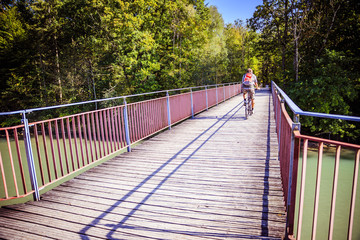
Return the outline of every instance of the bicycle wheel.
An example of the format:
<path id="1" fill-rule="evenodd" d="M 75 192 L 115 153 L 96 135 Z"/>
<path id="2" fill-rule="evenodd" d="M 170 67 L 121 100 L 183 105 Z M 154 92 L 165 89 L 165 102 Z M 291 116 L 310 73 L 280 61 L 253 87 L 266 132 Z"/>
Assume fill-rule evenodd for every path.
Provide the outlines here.
<path id="1" fill-rule="evenodd" d="M 245 119 L 248 119 L 248 105 L 249 105 L 244 99 L 244 103 L 245 115 Z"/>
<path id="2" fill-rule="evenodd" d="M 248 102 L 247 109 L 247 113 L 248 117 L 251 116 L 252 112 L 252 100 L 250 96 L 248 98 L 247 104 Z"/>
<path id="3" fill-rule="evenodd" d="M 249 107 L 248 106 L 249 112 L 250 117 L 253 113 L 252 106 L 252 100 L 250 100 Z"/>

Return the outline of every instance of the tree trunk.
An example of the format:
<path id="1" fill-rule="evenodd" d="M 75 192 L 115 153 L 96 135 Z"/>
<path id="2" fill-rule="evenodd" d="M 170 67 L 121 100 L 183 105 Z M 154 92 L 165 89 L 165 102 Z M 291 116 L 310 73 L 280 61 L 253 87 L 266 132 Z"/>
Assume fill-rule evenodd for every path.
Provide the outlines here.
<path id="1" fill-rule="evenodd" d="M 60 75 L 60 70 L 59 57 L 59 53 L 58 49 L 56 33 L 55 35 L 54 33 L 55 54 L 56 70 L 56 76 L 58 84 L 59 90 L 59 100 L 61 104 L 63 100 L 62 83 Z"/>
<path id="2" fill-rule="evenodd" d="M 295 77 L 295 81 L 298 82 L 299 74 L 299 60 L 298 43 L 298 39 L 299 37 L 297 31 L 297 19 L 295 19 L 294 32 L 294 51 L 295 49 L 294 58 L 294 65 Z"/>
<path id="3" fill-rule="evenodd" d="M 330 27 L 328 28 L 326 33 L 324 37 L 322 46 L 319 50 L 317 54 L 318 57 L 326 46 L 329 36 L 330 33 L 333 28 L 333 26 L 335 22 L 337 13 L 341 6 L 341 1 L 337 7 L 336 7 L 334 2 L 332 1 L 330 1 L 330 5 L 333 11 L 333 14 L 331 18 L 331 23 L 327 25 Z"/>
<path id="4" fill-rule="evenodd" d="M 92 63 L 90 59 L 88 61 L 89 65 L 90 75 L 90 77 L 92 84 L 93 91 L 94 97 L 93 101 L 94 100 L 98 99 L 96 97 L 96 90 L 94 80 L 94 76 L 92 67 Z M 97 111 L 97 103 L 95 103 L 95 108 Z"/>
<path id="5" fill-rule="evenodd" d="M 179 62 L 179 79 L 181 84 L 182 77 L 181 73 L 182 67 L 182 61 L 181 59 L 182 55 L 181 57 L 182 51 L 181 47 L 183 46 L 181 46 L 182 40 L 180 35 L 180 50 L 179 57 L 180 55 Z"/>
<path id="6" fill-rule="evenodd" d="M 293 67 L 295 72 L 295 82 L 298 82 L 299 78 L 299 42 L 301 31 L 298 29 L 299 25 L 300 18 L 299 17 L 299 7 L 298 9 L 296 5 L 296 1 L 291 1 L 292 8 L 291 11 L 293 22 L 293 27 L 294 55 Z M 303 11 L 302 15 L 302 19 L 306 18 L 305 17 L 305 13 Z"/>
<path id="7" fill-rule="evenodd" d="M 282 69 L 284 73 L 286 69 L 285 62 L 286 64 L 286 49 L 287 41 L 288 23 L 288 0 L 285 0 L 284 18 L 285 22 L 284 30 L 283 34 L 282 47 Z"/>
<path id="8" fill-rule="evenodd" d="M 42 58 L 42 54 L 40 51 L 39 56 L 41 72 L 41 78 L 43 87 L 42 92 L 42 97 L 43 97 L 42 101 L 45 102 L 45 106 L 48 106 L 47 92 L 46 81 L 45 82 L 46 77 L 44 64 Z"/>

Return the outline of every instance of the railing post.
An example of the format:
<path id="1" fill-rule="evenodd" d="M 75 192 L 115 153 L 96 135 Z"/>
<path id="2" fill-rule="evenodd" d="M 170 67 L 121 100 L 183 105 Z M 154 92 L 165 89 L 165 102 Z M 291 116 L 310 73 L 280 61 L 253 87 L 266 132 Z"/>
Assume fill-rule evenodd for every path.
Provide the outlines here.
<path id="1" fill-rule="evenodd" d="M 192 118 L 194 118 L 194 114 L 193 101 L 193 95 L 192 88 L 190 88 L 191 98 L 191 110 Z"/>
<path id="2" fill-rule="evenodd" d="M 206 110 L 208 110 L 208 95 L 207 86 L 205 86 L 206 96 Z"/>
<path id="3" fill-rule="evenodd" d="M 294 131 L 296 130 L 300 130 L 299 116 L 298 114 L 294 114 L 294 118 L 293 119 L 294 121 L 292 125 L 291 138 L 290 156 L 289 163 L 289 167 L 288 188 L 287 199 L 286 210 L 287 214 L 286 221 L 286 228 L 285 239 L 289 239 L 289 232 L 292 232 L 293 230 L 294 219 L 291 219 L 295 217 L 294 216 L 292 212 L 292 204 L 294 204 L 294 202 L 292 202 L 292 199 L 293 189 L 292 189 L 294 164 L 295 148 L 295 136 Z"/>
<path id="4" fill-rule="evenodd" d="M 125 96 L 123 99 L 124 101 L 124 118 L 125 136 L 127 147 L 127 151 L 130 152 L 131 152 L 131 144 L 130 139 L 129 126 L 128 117 L 127 104 Z"/>
<path id="5" fill-rule="evenodd" d="M 22 114 L 22 121 L 24 125 L 25 134 L 24 135 L 24 141 L 27 159 L 27 161 L 29 169 L 30 177 L 32 188 L 34 191 L 34 198 L 35 202 L 40 200 L 40 196 L 35 167 L 31 142 L 28 120 L 26 117 L 26 113 L 25 110 Z"/>
<path id="6" fill-rule="evenodd" d="M 282 106 L 284 103 L 284 99 L 281 98 L 280 101 L 279 110 L 280 110 L 278 115 L 280 115 L 276 117 L 278 117 L 279 125 L 278 134 L 279 132 L 279 140 L 278 138 L 279 144 L 279 151 L 280 151 L 281 135 L 281 126 L 282 110 Z"/>
<path id="7" fill-rule="evenodd" d="M 226 99 L 225 96 L 225 84 L 223 84 L 223 89 L 224 101 L 224 103 Z"/>
<path id="8" fill-rule="evenodd" d="M 296 124 L 298 124 L 299 129 L 298 129 L 300 132 L 300 115 L 298 114 L 294 114 L 293 118 L 293 122 Z"/>
<path id="9" fill-rule="evenodd" d="M 216 87 L 216 105 L 218 105 L 218 95 L 217 84 Z"/>
<path id="10" fill-rule="evenodd" d="M 353 231 L 354 223 L 355 208 L 356 198 L 356 191 L 358 183 L 359 173 L 360 153 L 360 149 L 358 149 L 356 153 L 355 158 L 353 177 L 352 190 L 350 206 L 350 212 L 348 228 L 348 234 L 347 236 L 349 240 L 350 238 L 351 240 Z"/>
<path id="11" fill-rule="evenodd" d="M 168 122 L 169 130 L 171 130 L 171 120 L 170 105 L 169 93 L 170 92 L 166 91 L 167 101 L 167 108 Z"/>

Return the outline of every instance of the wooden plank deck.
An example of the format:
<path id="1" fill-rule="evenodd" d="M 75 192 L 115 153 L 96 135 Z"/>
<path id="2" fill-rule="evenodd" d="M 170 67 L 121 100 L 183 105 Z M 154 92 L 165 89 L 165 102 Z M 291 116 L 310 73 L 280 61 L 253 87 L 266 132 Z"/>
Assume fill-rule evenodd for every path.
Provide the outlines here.
<path id="1" fill-rule="evenodd" d="M 60 239 L 239 239 L 281 239 L 285 230 L 285 212 L 277 153 L 277 144 L 271 97 L 268 91 L 259 91 L 256 97 L 256 113 L 246 121 L 240 95 L 172 128 L 148 140 L 134 148 L 132 152 L 123 154 L 87 172 L 43 195 L 41 201 L 0 208 L 0 238 L 11 239 L 39 239 L 43 238 Z"/>

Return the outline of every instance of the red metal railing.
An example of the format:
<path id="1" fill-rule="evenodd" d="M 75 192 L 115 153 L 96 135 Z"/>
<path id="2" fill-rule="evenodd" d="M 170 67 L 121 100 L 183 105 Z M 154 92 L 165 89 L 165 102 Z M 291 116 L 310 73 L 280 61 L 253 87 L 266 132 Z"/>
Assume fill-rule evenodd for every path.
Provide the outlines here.
<path id="1" fill-rule="evenodd" d="M 40 187 L 44 187 L 67 176 L 72 173 L 81 169 L 125 147 L 122 110 L 123 106 L 116 107 L 95 111 L 32 123 L 29 125 L 34 151 L 33 151 L 36 169 L 39 177 L 38 182 Z M 0 133 L 5 132 L 8 148 L 8 152 L 2 152 L 1 166 L 4 166 L 4 155 L 8 155 L 7 161 L 10 161 L 12 177 L 5 173 L 2 173 L 2 183 L 5 195 L 1 194 L 1 199 L 8 199 L 14 197 L 22 197 L 32 193 L 31 185 L 29 176 L 25 173 L 29 171 L 25 158 L 24 141 L 19 138 L 19 133 L 23 134 L 24 130 L 24 125 L 20 125 L 12 128 L 1 128 Z M 9 181 L 13 182 L 14 190 L 8 189 Z M 14 163 L 14 158 L 17 158 L 17 167 Z M 16 152 L 14 154 L 14 148 L 10 145 L 15 145 Z M 15 190 L 15 194 L 8 194 Z M 9 136 L 13 136 L 13 141 Z"/>
<path id="2" fill-rule="evenodd" d="M 208 100 L 208 107 L 211 107 L 217 104 L 216 91 L 218 90 L 215 88 L 211 88 L 213 89 L 209 89 L 207 90 Z"/>
<path id="3" fill-rule="evenodd" d="M 158 98 L 156 99 L 130 104 L 128 106 L 129 122 L 130 136 L 131 143 L 137 142 L 167 127 L 168 127 L 166 98 Z"/>
<path id="4" fill-rule="evenodd" d="M 26 124 L 12 127 L 0 128 L 0 135 L 5 136 L 6 148 L 0 151 L 0 168 L 1 172 L 0 185 L 0 201 L 15 198 L 23 197 L 34 193 L 40 189 L 60 180 L 93 164 L 125 148 L 130 149 L 130 145 L 137 142 L 171 126 L 176 123 L 192 116 L 192 110 L 196 114 L 222 101 L 227 91 L 226 99 L 236 95 L 240 93 L 240 84 L 231 85 L 196 91 L 127 104 L 125 99 L 132 96 L 125 96 L 124 101 L 124 105 L 52 119 L 28 124 L 31 146 L 31 158 L 26 150 Z M 34 162 L 35 179 L 31 178 L 30 160 Z M 218 90 L 218 99 L 215 97 Z"/>
<path id="5" fill-rule="evenodd" d="M 206 90 L 203 90 L 199 91 L 193 92 L 194 110 L 194 114 L 198 113 L 206 109 Z"/>
<path id="6" fill-rule="evenodd" d="M 292 121 L 285 108 L 285 104 L 279 95 L 286 95 L 283 93 L 279 94 L 278 88 L 273 86 L 272 90 L 276 123 L 279 142 L 279 157 L 284 196 L 287 207 L 287 228 L 286 237 L 292 236 L 294 238 L 300 240 L 302 232 L 305 191 L 306 174 L 308 154 L 309 142 L 315 143 L 318 147 L 317 151 L 318 155 L 317 164 L 315 193 L 313 201 L 314 205 L 312 221 L 311 239 L 316 239 L 318 227 L 318 219 L 320 200 L 320 181 L 322 172 L 323 152 L 324 145 L 331 145 L 336 148 L 336 152 L 334 162 L 334 171 L 332 187 L 331 204 L 329 221 L 327 231 L 328 239 L 333 239 L 334 233 L 335 208 L 338 199 L 345 196 L 337 196 L 337 191 L 339 171 L 340 153 L 343 148 L 355 150 L 354 166 L 352 180 L 351 200 L 349 210 L 349 218 L 347 235 L 343 238 L 353 239 L 353 228 L 355 216 L 355 207 L 359 169 L 360 145 L 346 143 L 308 136 L 299 134 L 300 124 L 296 122 L 299 118 L 295 113 L 295 122 Z M 299 178 L 297 177 L 298 171 L 298 163 L 300 155 L 300 146 L 302 145 L 302 161 Z M 297 190 L 297 179 L 300 179 L 300 188 Z M 299 205 L 296 207 L 296 198 L 298 198 Z"/>
<path id="7" fill-rule="evenodd" d="M 353 233 L 355 206 L 357 191 L 359 169 L 360 145 L 346 143 L 308 136 L 299 134 L 299 131 L 295 131 L 295 137 L 298 139 L 303 141 L 303 150 L 301 174 L 301 186 L 299 192 L 299 198 L 298 217 L 297 222 L 298 222 L 296 238 L 301 239 L 302 226 L 303 222 L 304 199 L 305 195 L 306 169 L 307 163 L 307 156 L 309 145 L 309 141 L 318 143 L 318 155 L 316 177 L 315 196 L 314 203 L 313 220 L 311 238 L 315 240 L 317 231 L 320 199 L 320 180 L 321 180 L 324 145 L 331 145 L 336 148 L 336 152 L 334 162 L 334 172 L 333 177 L 330 217 L 328 231 L 328 239 L 333 239 L 334 233 L 335 207 L 336 208 L 337 191 L 339 176 L 340 155 L 343 148 L 356 150 L 354 161 L 354 166 L 351 195 L 347 236 L 347 239 L 354 239 Z M 340 198 L 344 196 L 339 196 Z"/>
<path id="8" fill-rule="evenodd" d="M 225 101 L 225 92 L 224 88 L 226 87 L 218 87 L 217 90 L 218 101 L 219 103 L 223 101 Z"/>
<path id="9" fill-rule="evenodd" d="M 173 95 L 175 96 L 170 96 L 170 102 L 171 124 L 174 124 L 187 118 L 191 116 L 191 93 L 183 93 L 185 94 Z"/>
<path id="10" fill-rule="evenodd" d="M 291 189 L 296 189 L 297 170 L 299 153 L 299 141 L 292 138 L 294 125 L 285 108 L 285 105 L 282 101 L 279 95 L 278 96 L 274 87 L 272 90 L 275 114 L 279 144 L 279 154 L 280 170 L 283 188 L 284 197 L 285 203 L 290 207 L 287 209 L 288 215 L 288 226 L 290 235 L 292 235 L 294 224 L 295 205 L 296 197 L 296 191 L 292 191 Z M 290 189 L 289 189 L 289 181 L 291 185 Z M 292 162 L 289 160 L 292 159 Z"/>

